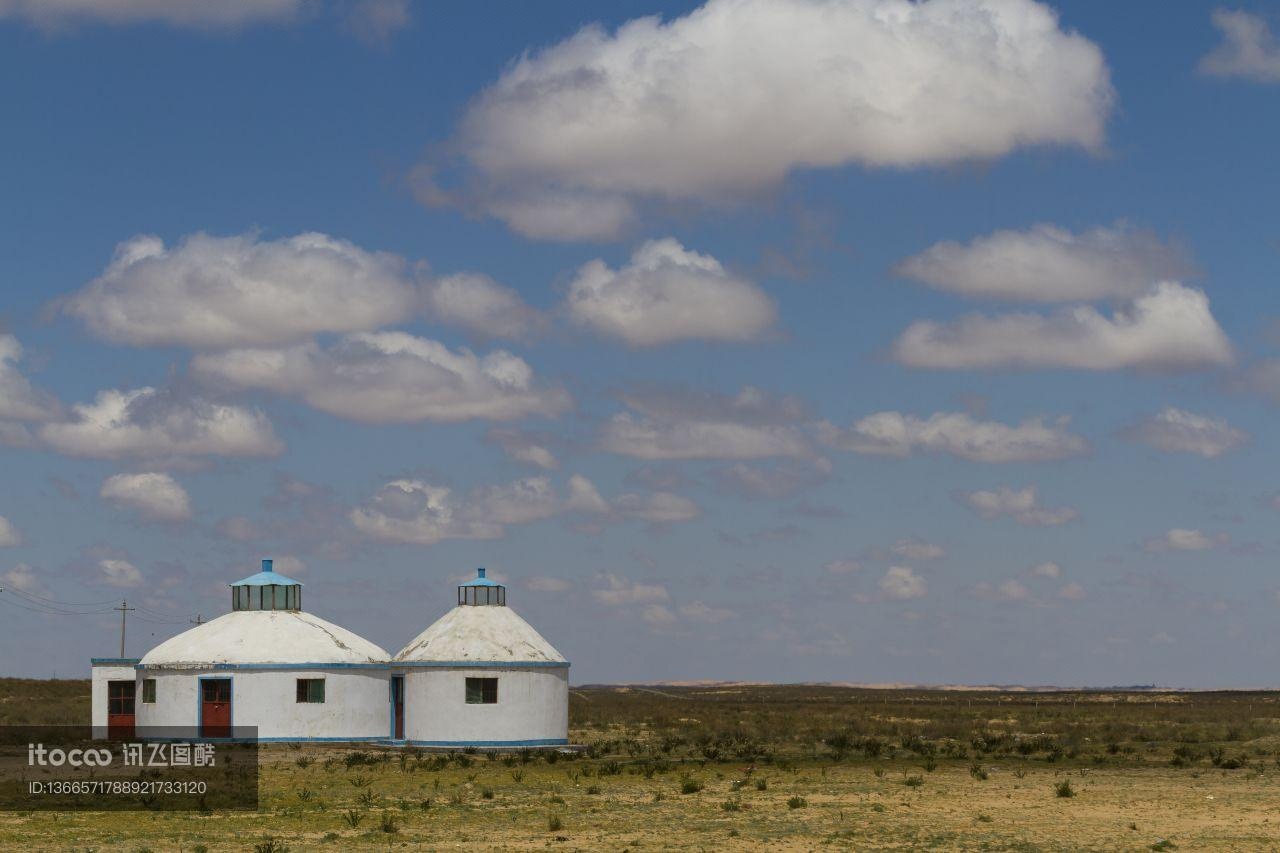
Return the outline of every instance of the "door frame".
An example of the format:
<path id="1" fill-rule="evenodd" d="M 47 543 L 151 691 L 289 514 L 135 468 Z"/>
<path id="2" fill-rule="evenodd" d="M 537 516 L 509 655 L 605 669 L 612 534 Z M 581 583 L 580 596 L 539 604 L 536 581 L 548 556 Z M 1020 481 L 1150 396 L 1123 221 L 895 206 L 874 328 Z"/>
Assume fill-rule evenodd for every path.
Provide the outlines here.
<path id="1" fill-rule="evenodd" d="M 199 676 L 197 680 L 197 737 L 203 740 L 225 740 L 230 738 L 206 738 L 203 733 L 204 728 L 203 713 L 203 701 L 204 683 L 208 681 L 226 681 L 228 685 L 228 703 L 229 707 L 228 720 L 228 736 L 234 736 L 234 685 L 232 676 Z"/>
<path id="2" fill-rule="evenodd" d="M 115 739 L 111 733 L 114 728 L 118 731 L 124 726 L 118 725 L 114 727 L 111 721 L 113 717 L 129 716 L 128 734 L 118 735 L 123 739 L 130 739 L 136 737 L 136 707 L 138 699 L 137 680 L 117 679 L 108 679 L 107 684 L 107 735 L 109 739 Z M 119 714 L 113 714 L 111 709 L 112 699 L 112 685 L 127 685 L 132 687 L 133 712 L 127 715 Z"/>
<path id="3" fill-rule="evenodd" d="M 393 740 L 404 740 L 404 736 L 397 738 L 397 722 L 402 732 L 407 730 L 405 718 L 405 674 L 391 674 L 389 685 L 390 727 L 389 737 Z M 397 715 L 396 700 L 398 694 L 399 700 L 399 712 Z"/>

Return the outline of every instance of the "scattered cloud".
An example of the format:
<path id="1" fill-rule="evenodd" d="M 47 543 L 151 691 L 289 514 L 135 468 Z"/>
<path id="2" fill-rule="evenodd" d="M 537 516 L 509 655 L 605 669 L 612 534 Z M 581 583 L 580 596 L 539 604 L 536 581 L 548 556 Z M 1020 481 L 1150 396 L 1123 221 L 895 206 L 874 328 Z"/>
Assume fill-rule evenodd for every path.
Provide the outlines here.
<path id="1" fill-rule="evenodd" d="M 0 586 L 39 596 L 48 596 L 48 590 L 32 567 L 24 563 L 20 563 L 11 570 L 0 576 Z"/>
<path id="2" fill-rule="evenodd" d="M 916 574 L 910 567 L 894 566 L 888 569 L 878 582 L 879 589 L 886 597 L 896 600 L 908 600 L 923 597 L 927 592 L 927 584 L 925 579 Z"/>
<path id="3" fill-rule="evenodd" d="M 304 6 L 304 0 L 221 0 L 215 3 L 197 2 L 190 0 L 0 0 L 0 20 L 13 17 L 44 31 L 57 31 L 84 24 L 101 24 L 119 26 L 154 23 L 166 24 L 175 28 L 206 30 L 231 30 L 254 24 L 275 24 L 292 22 L 298 18 Z"/>
<path id="4" fill-rule="evenodd" d="M 945 554 L 944 548 L 935 544 L 915 539 L 899 539 L 890 549 L 894 555 L 911 560 L 929 560 L 942 558 Z"/>
<path id="5" fill-rule="evenodd" d="M 0 515 L 0 547 L 12 547 L 22 544 L 23 538 L 17 527 L 8 519 Z"/>
<path id="6" fill-rule="evenodd" d="M 660 626 L 672 624 L 676 621 L 676 616 L 667 606 L 659 604 L 652 604 L 641 607 L 640 614 L 643 621 L 652 626 Z"/>
<path id="7" fill-rule="evenodd" d="M 18 369 L 17 364 L 22 359 L 23 349 L 14 335 L 0 333 L 0 421 L 21 421 L 34 422 L 50 420 L 58 415 L 59 405 L 53 396 L 34 387 Z M 14 423 L 11 427 L 15 431 L 20 427 Z"/>
<path id="8" fill-rule="evenodd" d="M 692 621 L 696 622 L 713 624 L 736 618 L 737 613 L 729 609 L 710 606 L 700 601 L 696 601 L 682 605 L 678 608 L 680 615 Z"/>
<path id="9" fill-rule="evenodd" d="M 568 591 L 573 588 L 574 584 L 566 579 L 553 577 L 531 577 L 524 580 L 523 585 L 526 588 L 536 592 L 555 593 L 560 593 Z"/>
<path id="10" fill-rule="evenodd" d="M 371 538 L 404 544 L 431 545 L 449 539 L 493 539 L 504 535 L 501 524 L 469 518 L 468 508 L 455 499 L 450 489 L 415 480 L 396 480 L 388 483 L 362 506 L 351 510 L 349 517 L 356 528 Z"/>
<path id="11" fill-rule="evenodd" d="M 267 533 L 259 524 L 244 516 L 233 516 L 222 519 L 216 524 L 215 528 L 219 534 L 235 541 L 242 542 L 253 542 L 266 538 Z"/>
<path id="12" fill-rule="evenodd" d="M 118 474 L 105 479 L 98 496 L 116 505 L 137 511 L 144 519 L 160 521 L 177 522 L 190 520 L 193 514 L 189 497 L 184 488 L 168 474 L 157 472 Z"/>
<path id="13" fill-rule="evenodd" d="M 1166 407 L 1154 415 L 1123 431 L 1122 435 L 1168 453 L 1189 453 L 1208 458 L 1215 458 L 1233 450 L 1246 446 L 1252 438 L 1247 432 L 1230 425 L 1225 418 L 1202 415 L 1172 407 Z"/>
<path id="14" fill-rule="evenodd" d="M 124 559 L 109 558 L 100 560 L 98 565 L 100 572 L 99 580 L 110 586 L 121 588 L 137 587 L 142 585 L 143 579 L 140 571 L 130 562 Z"/>
<path id="15" fill-rule="evenodd" d="M 905 366 L 919 368 L 968 369 L 1012 368 L 1017 369 L 1062 368 L 1089 370 L 1143 369 L 1162 370 L 1184 370 L 1229 365 L 1235 360 L 1231 343 L 1210 312 L 1208 297 L 1201 291 L 1172 282 L 1160 283 L 1108 317 L 1088 305 L 1060 309 L 1051 314 L 1015 313 L 991 316 L 972 314 L 948 323 L 921 320 L 910 325 L 892 345 L 893 358 Z"/>
<path id="16" fill-rule="evenodd" d="M 553 436 L 540 435 L 517 429 L 495 427 L 488 430 L 485 435 L 485 442 L 499 445 L 509 457 L 516 461 L 546 470 L 555 470 L 559 468 L 559 462 L 548 445 L 555 440 Z"/>
<path id="17" fill-rule="evenodd" d="M 849 559 L 839 559 L 828 562 L 824 566 L 824 571 L 830 574 L 841 575 L 853 574 L 859 572 L 862 568 L 861 564 L 857 561 Z"/>
<path id="18" fill-rule="evenodd" d="M 83 321 L 92 333 L 113 342 L 141 346 L 184 346 L 201 349 L 270 346 L 297 343 L 317 333 L 364 331 L 408 319 L 414 314 L 417 299 L 415 287 L 404 277 L 404 260 L 392 254 L 366 251 L 344 240 L 313 232 L 276 240 L 262 240 L 254 232 L 224 238 L 197 232 L 169 249 L 159 237 L 144 234 L 120 244 L 105 272 L 80 291 L 61 301 L 61 310 Z"/>
<path id="19" fill-rule="evenodd" d="M 639 520 L 658 525 L 691 521 L 701 516 L 701 510 L 695 502 L 685 497 L 667 491 L 655 491 L 647 493 L 624 493 L 610 501 L 605 499 L 590 481 L 579 475 L 574 475 L 569 482 L 569 495 L 565 505 L 567 510 L 594 516 L 599 520 Z"/>
<path id="20" fill-rule="evenodd" d="M 830 461 L 820 456 L 801 459 L 785 459 L 770 465 L 750 465 L 740 462 L 723 469 L 713 471 L 710 476 L 722 489 L 748 500 L 772 500 L 783 499 L 818 486 L 830 479 L 834 467 Z"/>
<path id="21" fill-rule="evenodd" d="M 197 377 L 237 388 L 265 390 L 301 398 L 312 407 L 342 418 L 365 423 L 456 422 L 474 419 L 509 420 L 535 415 L 553 416 L 570 406 L 569 394 L 561 388 L 536 384 L 532 368 L 522 359 L 502 349 L 481 357 L 464 348 L 454 352 L 441 343 L 399 332 L 348 334 L 326 350 L 313 342 L 286 349 L 248 349 L 198 355 L 191 364 Z"/>
<path id="22" fill-rule="evenodd" d="M 1032 576 L 1040 578 L 1055 579 L 1059 578 L 1061 574 L 1061 567 L 1057 562 L 1047 561 L 1036 565 L 1029 569 L 1028 573 Z"/>
<path id="23" fill-rule="evenodd" d="M 753 387 L 745 387 L 734 397 L 712 393 L 670 392 L 637 393 L 624 396 L 623 401 L 637 413 L 624 412 L 614 415 L 604 426 L 600 439 L 600 447 L 609 452 L 641 459 L 754 459 L 808 456 L 811 450 L 800 426 L 806 416 L 802 404 L 792 398 L 777 398 Z"/>
<path id="24" fill-rule="evenodd" d="M 105 458 L 137 457 L 155 460 L 204 455 L 237 456 L 268 456 L 280 453 L 284 448 L 274 435 L 270 421 L 261 412 L 183 393 L 175 389 L 142 388 L 128 391 L 108 390 L 100 392 L 93 403 L 72 405 L 70 419 L 43 424 L 38 436 L 49 447 L 65 455 Z"/>
<path id="25" fill-rule="evenodd" d="M 950 454 L 973 461 L 995 463 L 1055 460 L 1088 453 L 1089 446 L 1085 439 L 1067 431 L 1068 418 L 1061 418 L 1048 424 L 1039 418 L 1025 420 L 1014 426 L 992 421 L 980 421 L 965 412 L 939 412 L 926 419 L 893 411 L 886 411 L 867 416 L 846 429 L 826 423 L 820 425 L 819 436 L 828 446 L 863 454 L 906 457 L 918 451 Z"/>
<path id="26" fill-rule="evenodd" d="M 1038 224 L 1025 231 L 1000 230 L 965 243 L 942 241 L 896 265 L 895 273 L 942 290 L 969 296 L 1042 302 L 1087 301 L 1115 297 L 1136 298 L 1154 282 L 1185 277 L 1195 272 L 1183 248 L 1162 242 L 1154 233 L 1121 223 L 1078 233 L 1050 224 Z"/>
<path id="27" fill-rule="evenodd" d="M 518 292 L 495 281 L 488 276 L 476 273 L 460 273 L 435 279 L 424 283 L 422 290 L 424 312 L 429 320 L 462 328 L 478 339 L 503 339 L 522 340 L 534 336 L 548 325 L 546 316 L 526 304 Z"/>
<path id="28" fill-rule="evenodd" d="M 1009 517 L 1024 526 L 1058 526 L 1074 520 L 1080 515 L 1075 509 L 1068 507 L 1045 508 L 1039 501 L 1035 485 L 1017 489 L 1006 486 L 1001 486 L 994 490 L 980 490 L 960 492 L 956 495 L 963 504 L 984 518 L 989 519 Z"/>
<path id="29" fill-rule="evenodd" d="M 611 573 L 602 578 L 605 584 L 604 588 L 593 590 L 591 594 L 598 603 L 609 606 L 630 606 L 666 602 L 671 598 L 664 585 L 658 584 L 644 584 Z"/>
<path id="30" fill-rule="evenodd" d="M 305 573 L 307 567 L 304 561 L 295 556 L 289 555 L 281 555 L 273 558 L 273 569 L 278 572 L 288 577 L 294 577 Z"/>
<path id="31" fill-rule="evenodd" d="M 548 48 L 520 57 L 468 107 L 450 147 L 465 159 L 463 197 L 455 198 L 435 180 L 434 165 L 424 165 L 417 175 L 418 194 L 426 203 L 460 203 L 497 217 L 528 237 L 568 239 L 610 238 L 636 218 L 638 204 L 690 200 L 721 204 L 774 190 L 794 170 L 851 165 L 902 168 L 997 158 L 1021 147 L 1050 144 L 1100 151 L 1114 96 L 1102 52 L 1082 35 L 1062 29 L 1052 8 L 1028 0 L 903 4 L 894 0 L 857 0 L 836 5 L 809 0 L 710 0 L 704 6 L 671 21 L 650 17 L 629 21 L 611 33 L 595 24 Z"/>
<path id="32" fill-rule="evenodd" d="M 1211 20 L 1222 36 L 1222 41 L 1208 54 L 1201 59 L 1198 68 L 1203 73 L 1211 76 L 1241 78 L 1263 83 L 1280 82 L 1280 46 L 1266 19 L 1260 15 L 1241 10 L 1218 8 L 1211 13 Z"/>
<path id="33" fill-rule="evenodd" d="M 1179 551 L 1200 551 L 1209 550 L 1227 543 L 1227 538 L 1225 534 L 1211 536 L 1197 529 L 1174 528 L 1159 536 L 1146 539 L 1143 543 L 1143 549 L 1152 552 Z"/>
<path id="34" fill-rule="evenodd" d="M 395 34 L 410 25 L 412 21 L 409 0 L 357 0 L 351 6 L 342 20 L 343 27 L 360 41 L 369 46 L 386 46 Z"/>
<path id="35" fill-rule="evenodd" d="M 1057 593 L 1058 597 L 1071 601 L 1078 601 L 1083 600 L 1086 596 L 1086 591 L 1080 584 L 1072 582 L 1062 586 Z"/>
<path id="36" fill-rule="evenodd" d="M 753 283 L 729 273 L 714 257 L 686 250 L 677 240 L 669 238 L 646 242 L 633 253 L 630 264 L 615 271 L 600 259 L 583 265 L 569 286 L 564 309 L 571 321 L 606 337 L 613 337 L 637 347 L 667 344 L 682 340 L 703 340 L 733 342 L 757 339 L 774 324 L 777 314 L 771 299 Z"/>

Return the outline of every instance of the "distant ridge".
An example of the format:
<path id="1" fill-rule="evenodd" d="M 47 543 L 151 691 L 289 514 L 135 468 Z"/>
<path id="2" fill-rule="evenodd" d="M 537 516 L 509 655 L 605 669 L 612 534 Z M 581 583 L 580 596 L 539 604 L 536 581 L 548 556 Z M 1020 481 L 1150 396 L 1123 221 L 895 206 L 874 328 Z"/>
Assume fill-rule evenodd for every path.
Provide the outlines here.
<path id="1" fill-rule="evenodd" d="M 683 687 L 711 688 L 804 686 L 878 690 L 914 690 L 931 691 L 1033 693 L 1076 692 L 1173 693 L 1178 692 L 1246 692 L 1275 691 L 1276 687 L 1197 688 L 1160 686 L 1152 684 L 1099 686 L 1023 685 L 1019 684 L 954 684 L 900 683 L 820 682 L 724 681 L 720 680 L 676 680 L 672 681 L 656 681 L 576 684 L 576 688 L 625 688 L 630 689 Z"/>

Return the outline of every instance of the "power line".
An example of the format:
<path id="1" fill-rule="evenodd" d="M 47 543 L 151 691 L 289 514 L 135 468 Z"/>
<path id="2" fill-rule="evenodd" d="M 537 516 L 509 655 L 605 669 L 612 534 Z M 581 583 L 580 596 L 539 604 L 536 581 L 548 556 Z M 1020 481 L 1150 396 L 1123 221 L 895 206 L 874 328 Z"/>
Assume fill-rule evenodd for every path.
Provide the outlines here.
<path id="1" fill-rule="evenodd" d="M 101 606 L 113 604 L 115 599 L 104 600 L 95 602 L 79 603 L 65 602 L 59 601 L 16 588 L 12 588 L 7 591 L 33 601 L 35 603 L 44 603 L 64 607 L 84 607 Z"/>
<path id="2" fill-rule="evenodd" d="M 97 615 L 109 612 L 114 608 L 91 611 L 68 611 L 48 609 L 40 609 L 35 607 L 31 607 L 10 598 L 0 597 L 0 602 L 15 607 L 32 612 L 47 615 L 75 615 L 79 616 L 88 615 Z"/>

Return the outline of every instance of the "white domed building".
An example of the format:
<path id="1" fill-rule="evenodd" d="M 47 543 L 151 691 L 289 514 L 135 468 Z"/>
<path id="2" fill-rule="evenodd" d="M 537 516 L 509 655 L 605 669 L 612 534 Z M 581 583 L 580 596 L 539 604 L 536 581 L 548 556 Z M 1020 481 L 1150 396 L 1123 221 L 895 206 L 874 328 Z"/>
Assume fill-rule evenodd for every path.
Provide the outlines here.
<path id="1" fill-rule="evenodd" d="M 485 577 L 485 569 L 480 568 L 475 579 L 458 587 L 458 605 L 426 629 L 391 660 L 393 683 L 393 695 L 403 698 L 403 739 L 414 745 L 434 747 L 525 747 L 566 745 L 568 741 L 568 661 L 523 619 L 506 605 L 506 587 Z"/>
<path id="2" fill-rule="evenodd" d="M 273 571 L 272 560 L 263 560 L 261 572 L 231 584 L 233 611 L 164 641 L 141 658 L 136 665 L 135 718 L 137 727 L 157 727 L 209 737 L 248 736 L 240 727 L 256 727 L 256 738 L 266 741 L 384 741 L 389 735 L 387 651 L 364 638 L 302 610 L 302 584 Z"/>

